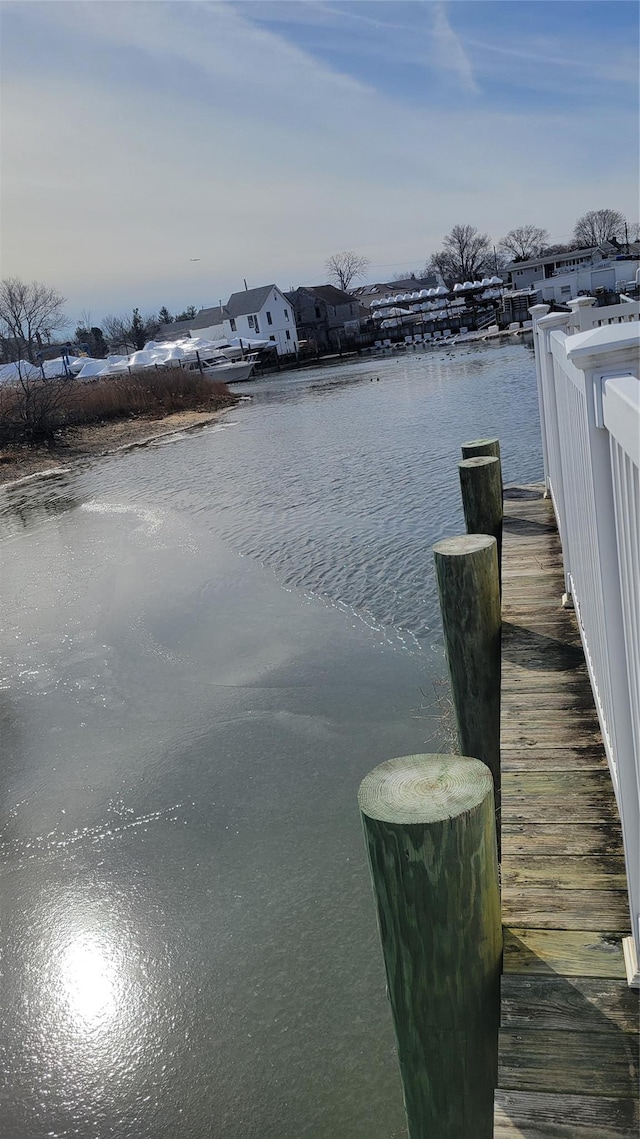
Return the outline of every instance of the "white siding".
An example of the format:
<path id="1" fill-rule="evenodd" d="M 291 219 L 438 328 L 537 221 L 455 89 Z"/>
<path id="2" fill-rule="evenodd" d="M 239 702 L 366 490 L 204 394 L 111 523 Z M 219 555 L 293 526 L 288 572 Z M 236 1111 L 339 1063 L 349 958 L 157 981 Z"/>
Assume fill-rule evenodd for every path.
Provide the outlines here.
<path id="1" fill-rule="evenodd" d="M 298 338 L 293 309 L 290 303 L 277 288 L 273 288 L 258 312 L 235 317 L 235 331 L 229 318 L 224 321 L 224 334 L 229 338 L 240 337 L 250 339 L 275 339 L 278 355 L 294 354 L 298 347 Z M 258 323 L 258 332 L 255 328 L 255 317 Z M 250 326 L 249 315 L 254 318 Z M 269 324 L 267 312 L 272 320 Z"/>

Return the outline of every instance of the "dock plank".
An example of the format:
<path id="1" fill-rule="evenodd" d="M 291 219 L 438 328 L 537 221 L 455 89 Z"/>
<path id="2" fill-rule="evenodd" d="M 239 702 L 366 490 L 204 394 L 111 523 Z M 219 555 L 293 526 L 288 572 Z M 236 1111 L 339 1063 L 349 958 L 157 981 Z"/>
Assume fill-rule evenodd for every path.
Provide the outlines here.
<path id="1" fill-rule="evenodd" d="M 620 857 L 622 838 L 620 824 L 616 819 L 607 827 L 597 823 L 558 823 L 552 824 L 509 821 L 503 822 L 502 831 L 503 871 L 509 872 L 512 857 L 547 854 L 552 857 L 563 855 L 590 855 L 599 856 L 612 855 Z"/>
<path id="2" fill-rule="evenodd" d="M 522 926 L 539 929 L 552 929 L 590 931 L 613 929 L 627 934 L 631 931 L 627 890 L 602 889 L 598 890 L 562 888 L 521 888 L 506 885 L 503 889 L 502 896 L 503 920 L 508 923 L 519 922 Z"/>
<path id="3" fill-rule="evenodd" d="M 502 781 L 502 803 L 503 817 L 509 821 L 527 821 L 545 823 L 561 823 L 567 821 L 603 822 L 618 821 L 618 813 L 608 771 L 593 770 L 577 771 L 536 771 L 505 772 Z"/>
<path id="4" fill-rule="evenodd" d="M 553 747 L 536 749 L 535 758 L 528 749 L 516 746 L 501 749 L 501 767 L 503 772 L 541 771 L 561 771 L 591 769 L 607 770 L 607 761 L 603 748 L 598 747 L 579 749 L 568 747 Z"/>
<path id="5" fill-rule="evenodd" d="M 503 608 L 501 724 L 502 810 L 502 893 L 505 971 L 502 979 L 499 1086 L 495 1095 L 495 1139 L 618 1139 L 638 1133 L 637 1071 L 638 1039 L 637 996 L 628 989 L 621 941 L 629 929 L 629 910 L 620 825 L 575 612 L 560 606 L 565 587 L 560 545 L 551 502 L 543 498 L 541 487 L 505 488 L 503 540 Z"/>
<path id="6" fill-rule="evenodd" d="M 619 853 L 602 856 L 585 855 L 581 856 L 539 854 L 533 835 L 531 849 L 527 856 L 504 856 L 502 878 L 503 888 L 540 887 L 555 890 L 605 890 L 610 886 L 613 890 L 626 892 L 626 874 L 624 858 Z"/>
<path id="7" fill-rule="evenodd" d="M 590 1034 L 565 1031 L 536 1031 L 502 1029 L 500 1035 L 498 1083 L 501 1088 L 515 1090 L 598 1095 L 632 1098 L 637 1093 L 638 1061 L 637 1038 L 623 1032 Z"/>
<path id="8" fill-rule="evenodd" d="M 561 930 L 504 926 L 504 973 L 533 974 L 557 974 L 565 976 L 605 977 L 627 981 L 621 942 L 627 931 Z"/>
<path id="9" fill-rule="evenodd" d="M 499 1089 L 496 1093 L 495 1139 L 637 1139 L 640 1120 L 637 1100 L 581 1095 L 561 1095 L 544 1092 L 516 1092 Z"/>
<path id="10" fill-rule="evenodd" d="M 637 991 L 631 990 L 625 981 L 601 978 L 546 976 L 525 976 L 506 973 L 502 979 L 501 1023 L 504 1028 L 556 1030 L 596 1033 L 607 1032 L 623 1032 L 637 1035 L 639 1030 L 639 1003 Z"/>

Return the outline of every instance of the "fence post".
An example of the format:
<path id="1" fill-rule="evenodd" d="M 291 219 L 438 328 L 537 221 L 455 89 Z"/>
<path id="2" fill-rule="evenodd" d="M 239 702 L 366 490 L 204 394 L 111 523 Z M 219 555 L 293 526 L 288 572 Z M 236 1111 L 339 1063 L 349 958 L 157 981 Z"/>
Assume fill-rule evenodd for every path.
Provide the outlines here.
<path id="1" fill-rule="evenodd" d="M 492 783 L 487 767 L 473 758 L 445 755 L 416 755 L 389 760 L 373 770 L 362 782 L 358 796 L 375 899 L 402 1080 L 409 1139 L 493 1139 L 494 1091 L 497 1081 L 497 1050 L 502 942 Z"/>
<path id="2" fill-rule="evenodd" d="M 593 327 L 595 314 L 593 310 L 596 305 L 596 297 L 582 296 L 567 302 L 567 306 L 571 311 L 573 315 L 574 331 L 576 332 L 589 330 Z"/>
<path id="3" fill-rule="evenodd" d="M 500 756 L 501 628 L 501 609 L 498 578 L 497 545 L 495 538 L 487 535 L 468 535 L 441 540 L 433 548 L 437 581 L 460 754 L 474 757 L 484 762 L 493 774 L 498 852 L 501 848 L 500 833 L 501 783 Z"/>
<path id="4" fill-rule="evenodd" d="M 502 536 L 503 516 L 502 481 L 499 457 L 478 456 L 473 458 L 468 458 L 459 463 L 459 470 L 464 516 L 468 534 L 486 534 L 496 538 L 497 546 L 499 580 L 501 584 Z"/>
<path id="5" fill-rule="evenodd" d="M 540 418 L 544 473 L 545 479 L 545 498 L 548 493 L 549 463 L 547 449 L 547 430 L 545 420 L 546 413 L 541 371 L 540 336 L 537 327 L 538 321 L 550 312 L 550 306 L 546 304 L 535 304 L 527 310 L 531 316 L 534 340 L 535 359 L 539 414 Z"/>

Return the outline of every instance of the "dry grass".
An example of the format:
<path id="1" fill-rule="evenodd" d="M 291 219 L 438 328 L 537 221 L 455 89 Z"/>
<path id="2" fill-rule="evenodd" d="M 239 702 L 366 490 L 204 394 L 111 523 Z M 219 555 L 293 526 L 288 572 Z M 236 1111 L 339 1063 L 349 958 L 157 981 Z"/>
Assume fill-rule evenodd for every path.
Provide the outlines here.
<path id="1" fill-rule="evenodd" d="M 50 444 L 74 427 L 130 417 L 150 417 L 157 418 L 177 412 L 196 409 L 209 411 L 231 405 L 237 400 L 224 383 L 207 379 L 198 372 L 191 372 L 178 368 L 160 367 L 156 369 L 143 369 L 84 382 L 63 378 L 54 380 L 26 379 L 0 386 L 0 443 L 37 445 Z"/>

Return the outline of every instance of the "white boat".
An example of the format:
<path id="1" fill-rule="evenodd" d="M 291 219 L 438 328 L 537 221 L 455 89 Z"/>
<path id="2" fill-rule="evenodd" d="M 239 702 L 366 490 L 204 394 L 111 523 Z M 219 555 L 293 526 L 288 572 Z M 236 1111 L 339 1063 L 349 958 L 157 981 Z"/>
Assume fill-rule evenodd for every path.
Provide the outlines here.
<path id="1" fill-rule="evenodd" d="M 255 357 L 249 360 L 232 362 L 220 352 L 213 355 L 201 356 L 200 362 L 192 361 L 187 366 L 188 371 L 202 371 L 202 374 L 212 379 L 218 379 L 226 383 L 239 382 L 249 380 L 255 365 Z"/>

